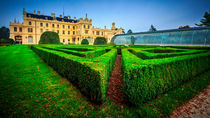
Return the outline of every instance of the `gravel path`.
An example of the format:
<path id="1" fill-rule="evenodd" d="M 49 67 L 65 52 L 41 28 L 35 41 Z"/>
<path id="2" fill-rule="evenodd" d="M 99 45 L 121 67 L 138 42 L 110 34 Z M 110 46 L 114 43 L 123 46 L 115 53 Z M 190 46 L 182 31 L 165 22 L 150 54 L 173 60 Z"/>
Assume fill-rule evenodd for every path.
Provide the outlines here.
<path id="1" fill-rule="evenodd" d="M 210 86 L 207 86 L 209 87 L 204 90 L 204 91 L 200 93 L 195 97 L 186 103 L 179 107 L 174 111 L 173 112 L 171 116 L 169 117 L 172 118 L 210 118 Z"/>

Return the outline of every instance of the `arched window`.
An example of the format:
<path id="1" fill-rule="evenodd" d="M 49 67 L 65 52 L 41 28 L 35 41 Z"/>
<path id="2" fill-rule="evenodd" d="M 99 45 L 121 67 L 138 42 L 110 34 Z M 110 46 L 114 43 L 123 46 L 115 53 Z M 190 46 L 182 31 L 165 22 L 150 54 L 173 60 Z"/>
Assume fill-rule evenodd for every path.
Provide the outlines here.
<path id="1" fill-rule="evenodd" d="M 28 39 L 28 43 L 33 43 L 33 40 L 32 36 L 29 36 Z"/>

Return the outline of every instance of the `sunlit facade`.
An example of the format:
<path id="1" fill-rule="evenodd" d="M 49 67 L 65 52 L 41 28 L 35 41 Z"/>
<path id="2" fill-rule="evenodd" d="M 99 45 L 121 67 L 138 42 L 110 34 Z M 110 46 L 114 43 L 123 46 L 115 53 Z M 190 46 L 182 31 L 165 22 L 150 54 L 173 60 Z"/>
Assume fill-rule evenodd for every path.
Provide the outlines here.
<path id="1" fill-rule="evenodd" d="M 122 28 L 119 28 L 119 29 L 115 27 L 115 23 L 113 21 L 111 29 L 107 29 L 105 25 L 104 28 L 105 29 L 95 28 L 92 25 L 92 19 L 87 19 L 87 13 L 85 19 L 81 18 L 77 20 L 75 16 L 72 20 L 70 16 L 64 16 L 64 18 L 61 14 L 59 17 L 56 17 L 54 13 L 51 14 L 51 16 L 41 15 L 39 10 L 38 12 L 34 11 L 34 13 L 27 13 L 24 8 L 23 11 L 23 23 L 16 22 L 16 20 L 13 21 L 15 22 L 10 22 L 10 38 L 14 39 L 17 43 L 24 44 L 38 44 L 39 41 L 42 33 L 46 31 L 53 31 L 58 33 L 60 38 L 60 42 L 64 43 L 65 44 L 80 44 L 82 40 L 82 39 L 86 38 L 91 41 L 89 43 L 93 43 L 95 38 L 98 37 L 105 37 L 107 40 L 107 42 L 110 42 L 113 36 L 117 34 L 121 34 L 122 32 Z"/>

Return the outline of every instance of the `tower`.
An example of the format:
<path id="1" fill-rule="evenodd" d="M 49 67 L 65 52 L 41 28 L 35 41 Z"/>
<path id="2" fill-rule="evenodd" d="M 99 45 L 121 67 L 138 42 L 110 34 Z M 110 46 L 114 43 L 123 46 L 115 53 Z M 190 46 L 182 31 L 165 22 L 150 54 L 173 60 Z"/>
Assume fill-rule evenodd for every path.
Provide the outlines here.
<path id="1" fill-rule="evenodd" d="M 115 27 L 115 22 L 113 22 L 112 25 L 111 29 L 113 30 L 117 29 Z"/>

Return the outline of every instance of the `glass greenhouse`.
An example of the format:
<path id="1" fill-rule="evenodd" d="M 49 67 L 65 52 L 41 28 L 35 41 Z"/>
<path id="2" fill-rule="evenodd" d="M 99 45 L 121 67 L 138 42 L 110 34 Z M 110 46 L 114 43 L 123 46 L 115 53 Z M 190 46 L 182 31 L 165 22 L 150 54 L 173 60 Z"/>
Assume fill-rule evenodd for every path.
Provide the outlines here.
<path id="1" fill-rule="evenodd" d="M 127 45 L 134 43 L 134 45 L 210 45 L 210 27 L 201 27 L 197 28 L 180 29 L 166 30 L 165 30 L 153 32 L 144 32 L 128 34 L 123 34 L 117 35 L 112 38 L 112 42 L 113 42 L 118 45 L 125 44 L 129 44 Z"/>

